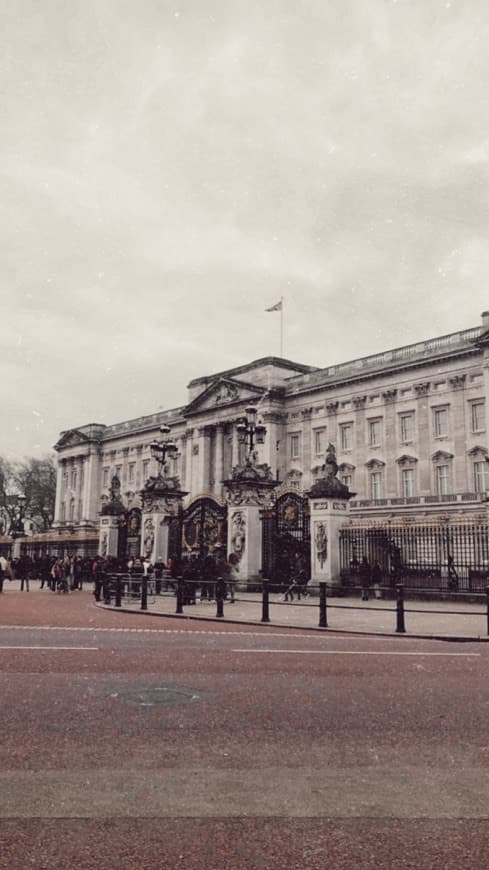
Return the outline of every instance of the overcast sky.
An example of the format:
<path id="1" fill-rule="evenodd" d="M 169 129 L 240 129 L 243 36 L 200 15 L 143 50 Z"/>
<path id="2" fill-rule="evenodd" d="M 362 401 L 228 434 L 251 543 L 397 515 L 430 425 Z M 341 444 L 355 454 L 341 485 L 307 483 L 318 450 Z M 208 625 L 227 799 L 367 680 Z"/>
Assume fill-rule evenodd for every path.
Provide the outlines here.
<path id="1" fill-rule="evenodd" d="M 279 314 L 263 311 L 285 296 L 285 358 L 323 366 L 480 324 L 480 312 L 489 307 L 489 99 L 489 7 L 484 0 L 78 0 L 3 0 L 0 7 L 0 95 L 3 122 L 0 149 L 2 367 L 0 381 L 0 456 L 45 455 L 62 430 L 90 422 L 111 423 L 185 403 L 188 380 L 279 352 Z"/>

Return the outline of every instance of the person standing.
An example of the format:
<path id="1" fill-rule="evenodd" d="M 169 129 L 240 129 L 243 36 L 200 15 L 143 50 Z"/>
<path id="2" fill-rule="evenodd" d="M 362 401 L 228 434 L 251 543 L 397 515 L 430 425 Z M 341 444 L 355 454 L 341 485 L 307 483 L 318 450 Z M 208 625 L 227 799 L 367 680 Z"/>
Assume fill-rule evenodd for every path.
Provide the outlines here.
<path id="1" fill-rule="evenodd" d="M 374 594 L 375 599 L 381 599 L 382 597 L 381 587 L 382 583 L 382 570 L 378 561 L 376 560 L 372 568 L 371 577 Z"/>
<path id="2" fill-rule="evenodd" d="M 3 555 L 0 555 L 0 593 L 3 592 L 3 585 L 8 565 L 7 560 Z"/>
<path id="3" fill-rule="evenodd" d="M 370 565 L 366 556 L 363 556 L 360 566 L 360 576 L 362 591 L 362 601 L 369 601 L 369 592 L 371 584 L 371 569 Z"/>

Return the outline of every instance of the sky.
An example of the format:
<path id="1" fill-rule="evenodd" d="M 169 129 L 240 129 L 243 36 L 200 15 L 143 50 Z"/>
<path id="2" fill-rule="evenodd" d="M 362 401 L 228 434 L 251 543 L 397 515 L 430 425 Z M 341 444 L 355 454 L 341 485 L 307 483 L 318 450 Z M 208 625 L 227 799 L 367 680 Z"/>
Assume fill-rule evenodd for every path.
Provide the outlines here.
<path id="1" fill-rule="evenodd" d="M 280 352 L 280 314 L 264 311 L 284 296 L 284 358 L 321 367 L 479 325 L 481 312 L 489 307 L 489 99 L 489 11 L 486 0 L 74 0 L 3 0 L 0 9 L 0 107 L 3 120 L 0 141 L 0 309 L 1 315 L 0 456 L 13 459 L 49 453 L 60 431 L 91 422 L 112 423 L 184 404 L 189 380 Z"/>

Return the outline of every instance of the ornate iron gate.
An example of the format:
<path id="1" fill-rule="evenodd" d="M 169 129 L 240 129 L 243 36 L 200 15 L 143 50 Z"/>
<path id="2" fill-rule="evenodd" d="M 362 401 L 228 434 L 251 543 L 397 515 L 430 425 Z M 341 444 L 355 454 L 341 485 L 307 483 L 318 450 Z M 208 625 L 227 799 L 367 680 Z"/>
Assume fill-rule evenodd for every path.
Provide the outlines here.
<path id="1" fill-rule="evenodd" d="M 118 529 L 118 540 L 117 555 L 119 560 L 123 561 L 130 558 L 135 558 L 140 556 L 141 540 L 141 520 L 142 514 L 140 508 L 133 508 L 119 516 Z"/>
<path id="2" fill-rule="evenodd" d="M 201 557 L 214 554 L 226 555 L 227 545 L 227 506 L 223 506 L 210 498 L 202 498 L 193 502 L 187 510 L 183 511 L 182 520 L 182 555 L 195 553 Z"/>
<path id="3" fill-rule="evenodd" d="M 287 586 L 293 576 L 294 568 L 298 554 L 302 557 L 306 570 L 306 577 L 310 580 L 310 516 L 308 499 L 296 493 L 290 492 L 279 497 L 273 507 L 263 510 L 262 567 L 263 577 L 271 580 L 280 587 Z"/>

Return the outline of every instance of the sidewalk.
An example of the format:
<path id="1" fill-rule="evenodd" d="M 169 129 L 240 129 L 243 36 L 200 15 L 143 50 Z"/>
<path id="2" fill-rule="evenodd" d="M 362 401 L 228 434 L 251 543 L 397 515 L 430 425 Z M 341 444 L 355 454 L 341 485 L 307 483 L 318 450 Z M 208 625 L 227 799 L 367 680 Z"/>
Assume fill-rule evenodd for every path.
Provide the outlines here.
<path id="1" fill-rule="evenodd" d="M 485 595 L 481 597 L 480 603 L 469 603 L 462 600 L 438 601 L 405 600 L 405 636 L 430 638 L 489 641 Z M 238 592 L 236 603 L 224 602 L 224 618 L 216 618 L 216 602 L 199 601 L 194 605 L 185 605 L 183 615 L 176 615 L 176 597 L 171 593 L 164 593 L 159 596 L 148 595 L 148 611 L 141 611 L 139 601 L 123 601 L 120 611 L 142 615 L 149 614 L 179 619 L 214 620 L 221 623 L 226 622 L 253 624 L 262 624 L 262 602 L 260 593 Z M 328 630 L 354 633 L 403 636 L 396 633 L 396 600 L 371 599 L 366 603 L 359 597 L 328 597 L 327 602 L 327 614 Z M 270 594 L 269 625 L 284 628 L 326 630 L 319 628 L 319 599 L 314 596 L 300 602 L 285 603 L 281 594 Z"/>

